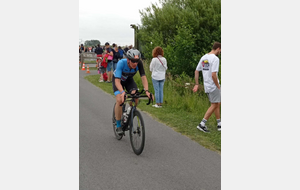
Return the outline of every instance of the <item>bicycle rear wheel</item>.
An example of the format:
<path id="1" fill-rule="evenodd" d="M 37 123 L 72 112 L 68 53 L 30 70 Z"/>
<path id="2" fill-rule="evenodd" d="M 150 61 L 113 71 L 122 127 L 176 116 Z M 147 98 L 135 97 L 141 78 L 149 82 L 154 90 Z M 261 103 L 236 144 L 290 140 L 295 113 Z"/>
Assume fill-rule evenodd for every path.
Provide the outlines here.
<path id="1" fill-rule="evenodd" d="M 116 125 L 115 111 L 115 107 L 116 103 L 115 104 L 113 107 L 113 113 L 112 117 L 113 129 L 115 136 L 117 139 L 117 140 L 121 140 L 123 136 L 124 135 L 119 135 L 116 131 L 117 126 L 116 128 L 117 123 Z"/>
<path id="2" fill-rule="evenodd" d="M 132 112 L 132 116 L 130 122 L 130 131 L 129 129 L 130 139 L 131 145 L 133 150 L 136 155 L 140 155 L 143 151 L 145 143 L 145 128 L 143 119 L 141 113 L 136 109 Z"/>

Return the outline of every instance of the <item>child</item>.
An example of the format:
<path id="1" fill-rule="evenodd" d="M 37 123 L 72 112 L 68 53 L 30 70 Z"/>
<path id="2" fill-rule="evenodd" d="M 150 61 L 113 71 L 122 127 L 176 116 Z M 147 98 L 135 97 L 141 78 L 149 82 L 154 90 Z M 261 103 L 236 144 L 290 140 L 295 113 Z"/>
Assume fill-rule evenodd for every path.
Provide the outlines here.
<path id="1" fill-rule="evenodd" d="M 104 82 L 104 80 L 106 81 L 104 77 L 105 73 L 106 73 L 107 61 L 108 54 L 105 54 L 102 61 L 100 62 L 101 64 L 99 68 L 100 74 L 99 82 Z"/>
<path id="2" fill-rule="evenodd" d="M 97 61 L 96 65 L 98 72 L 99 75 L 100 73 L 100 68 L 102 60 L 102 57 L 97 57 Z"/>

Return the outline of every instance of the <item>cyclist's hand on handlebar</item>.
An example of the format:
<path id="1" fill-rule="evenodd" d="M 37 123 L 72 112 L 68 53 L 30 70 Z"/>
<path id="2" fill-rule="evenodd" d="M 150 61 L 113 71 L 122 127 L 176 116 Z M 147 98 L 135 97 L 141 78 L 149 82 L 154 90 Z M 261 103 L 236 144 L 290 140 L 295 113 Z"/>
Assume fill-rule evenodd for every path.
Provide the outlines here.
<path id="1" fill-rule="evenodd" d="M 154 98 L 153 93 L 152 96 L 150 96 L 151 94 L 149 91 L 146 91 L 146 96 L 147 94 L 148 98 L 154 100 Z"/>
<path id="2" fill-rule="evenodd" d="M 121 98 L 122 104 L 120 105 L 123 105 L 125 98 L 125 94 L 124 90 L 121 94 Z"/>

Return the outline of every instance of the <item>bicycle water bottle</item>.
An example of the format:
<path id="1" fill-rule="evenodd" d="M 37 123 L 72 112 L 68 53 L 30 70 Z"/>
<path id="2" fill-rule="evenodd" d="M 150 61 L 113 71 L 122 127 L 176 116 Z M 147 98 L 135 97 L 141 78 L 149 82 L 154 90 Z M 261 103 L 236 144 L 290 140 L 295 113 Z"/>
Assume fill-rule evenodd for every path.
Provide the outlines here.
<path id="1" fill-rule="evenodd" d="M 130 115 L 131 107 L 128 107 L 127 111 L 125 113 L 124 111 L 123 117 L 124 115 L 123 119 L 124 123 L 126 123 L 128 119 L 129 113 Z"/>
<path id="2" fill-rule="evenodd" d="M 131 110 L 131 106 L 129 106 L 127 110 L 127 117 L 129 115 Z"/>

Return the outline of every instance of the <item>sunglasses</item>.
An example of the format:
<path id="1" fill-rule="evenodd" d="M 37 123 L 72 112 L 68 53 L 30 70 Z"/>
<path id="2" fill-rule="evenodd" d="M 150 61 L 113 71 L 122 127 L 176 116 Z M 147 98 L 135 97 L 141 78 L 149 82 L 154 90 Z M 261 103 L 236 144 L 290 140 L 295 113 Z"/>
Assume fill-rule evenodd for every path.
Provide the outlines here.
<path id="1" fill-rule="evenodd" d="M 139 60 L 131 60 L 132 63 L 138 63 Z"/>

